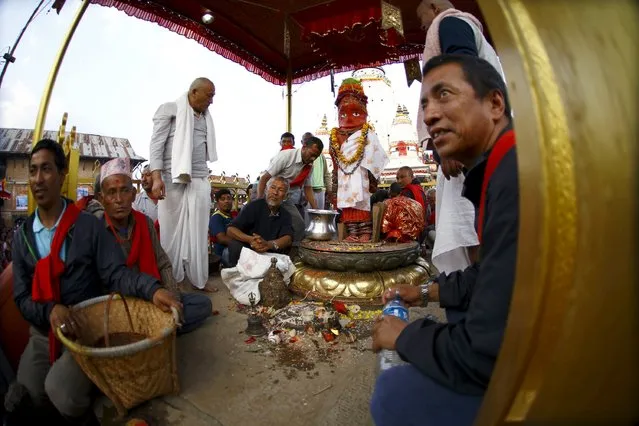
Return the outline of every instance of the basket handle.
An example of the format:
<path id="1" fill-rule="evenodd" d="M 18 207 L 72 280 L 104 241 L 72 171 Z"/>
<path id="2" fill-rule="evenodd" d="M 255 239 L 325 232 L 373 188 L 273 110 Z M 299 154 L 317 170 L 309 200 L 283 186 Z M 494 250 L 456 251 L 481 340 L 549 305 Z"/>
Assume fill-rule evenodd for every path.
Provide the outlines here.
<path id="1" fill-rule="evenodd" d="M 125 299 L 120 292 L 115 292 L 110 294 L 107 300 L 105 305 L 104 328 L 105 347 L 110 347 L 109 336 L 109 315 L 111 302 L 116 295 L 121 299 L 124 305 L 130 327 L 132 332 L 134 332 L 134 328 L 133 326 L 132 319 L 128 305 Z"/>

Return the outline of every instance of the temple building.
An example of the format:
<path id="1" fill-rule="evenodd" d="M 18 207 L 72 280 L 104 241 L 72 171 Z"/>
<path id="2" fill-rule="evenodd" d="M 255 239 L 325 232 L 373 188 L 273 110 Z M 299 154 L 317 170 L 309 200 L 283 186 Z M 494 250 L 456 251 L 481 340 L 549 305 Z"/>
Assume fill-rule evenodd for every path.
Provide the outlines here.
<path id="1" fill-rule="evenodd" d="M 394 181 L 398 170 L 401 167 L 407 166 L 411 168 L 416 178 L 423 182 L 429 182 L 435 178 L 436 174 L 436 164 L 429 164 L 424 162 L 425 157 L 419 144 L 415 126 L 411 120 L 406 106 L 398 105 L 395 116 L 390 129 L 389 146 L 388 153 L 390 160 L 389 164 L 384 170 L 382 174 L 382 183 L 390 183 Z"/>
<path id="2" fill-rule="evenodd" d="M 388 151 L 390 143 L 391 129 L 395 112 L 395 95 L 390 81 L 382 68 L 363 68 L 353 72 L 352 77 L 360 80 L 368 100 L 367 109 L 369 116 L 369 121 L 373 126 L 378 137 L 383 147 Z"/>
<path id="3" fill-rule="evenodd" d="M 3 190 L 10 194 L 10 199 L 2 200 L 1 211 L 1 218 L 11 222 L 16 216 L 26 216 L 27 210 L 29 156 L 32 146 L 33 130 L 29 129 L 4 128 L 0 130 L 0 181 L 4 181 Z M 129 157 L 134 168 L 146 160 L 135 153 L 128 139 L 81 133 L 77 133 L 74 145 L 81 155 L 78 170 L 78 183 L 77 192 L 78 198 L 93 192 L 93 172 L 97 163 L 102 164 L 111 159 L 118 157 Z M 58 139 L 58 131 L 43 131 L 43 138 Z"/>
<path id="4" fill-rule="evenodd" d="M 314 136 L 318 137 L 322 141 L 324 148 L 322 154 L 326 157 L 328 169 L 332 172 L 333 165 L 330 156 L 330 130 L 328 127 L 327 115 L 324 114 L 320 127 L 315 131 Z"/>

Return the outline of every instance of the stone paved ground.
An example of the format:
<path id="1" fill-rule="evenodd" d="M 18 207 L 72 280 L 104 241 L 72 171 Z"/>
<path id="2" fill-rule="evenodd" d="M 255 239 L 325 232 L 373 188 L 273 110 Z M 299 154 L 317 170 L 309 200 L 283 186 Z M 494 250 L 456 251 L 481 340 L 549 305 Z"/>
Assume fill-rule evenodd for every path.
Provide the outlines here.
<path id="1" fill-rule="evenodd" d="M 178 338 L 178 353 L 181 391 L 179 395 L 159 398 L 132 411 L 126 420 L 132 417 L 142 418 L 154 426 L 186 425 L 191 426 L 218 425 L 230 426 L 309 425 L 326 426 L 341 425 L 358 426 L 371 425 L 368 404 L 375 380 L 374 370 L 376 358 L 370 349 L 371 341 L 364 330 L 360 340 L 350 344 L 339 339 L 336 345 L 326 344 L 321 338 L 302 335 L 298 342 L 277 347 L 263 339 L 251 344 L 245 343 L 247 336 L 242 333 L 246 326 L 246 315 L 237 312 L 227 290 L 217 274 L 210 282 L 221 290 L 212 296 L 213 308 L 220 313 L 208 320 L 203 327 L 192 333 Z M 103 425 L 118 425 L 126 422 L 113 420 L 113 410 L 105 401 L 99 410 L 104 412 Z M 440 309 L 435 306 L 420 310 L 410 309 L 414 318 L 430 313 L 441 317 Z"/>

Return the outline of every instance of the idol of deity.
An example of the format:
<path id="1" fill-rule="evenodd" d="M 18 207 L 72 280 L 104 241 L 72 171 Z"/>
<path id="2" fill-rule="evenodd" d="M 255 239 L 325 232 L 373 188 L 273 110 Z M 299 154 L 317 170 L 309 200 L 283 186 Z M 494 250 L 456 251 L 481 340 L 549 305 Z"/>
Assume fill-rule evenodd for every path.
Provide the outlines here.
<path id="1" fill-rule="evenodd" d="M 332 128 L 330 135 L 330 153 L 333 163 L 333 188 L 337 188 L 334 204 L 341 212 L 341 221 L 345 226 L 348 235 L 345 239 L 346 242 L 369 242 L 372 237 L 372 222 L 370 202 L 371 194 L 375 192 L 380 177 L 389 160 L 387 155 L 372 127 L 367 121 L 367 97 L 359 80 L 347 77 L 341 84 L 335 104 L 338 109 L 338 128 Z"/>

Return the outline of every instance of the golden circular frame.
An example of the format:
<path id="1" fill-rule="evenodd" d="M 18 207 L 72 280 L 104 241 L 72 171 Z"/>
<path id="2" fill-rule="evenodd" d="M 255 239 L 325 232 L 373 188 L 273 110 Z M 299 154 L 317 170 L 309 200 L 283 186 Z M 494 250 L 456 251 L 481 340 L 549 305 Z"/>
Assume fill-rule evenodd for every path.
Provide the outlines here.
<path id="1" fill-rule="evenodd" d="M 639 294 L 636 282 L 636 187 L 638 66 L 637 51 L 639 6 L 632 0 L 593 1 L 589 0 L 478 0 L 506 73 L 517 137 L 520 195 L 520 223 L 516 282 L 505 336 L 492 379 L 476 425 L 518 424 L 616 424 L 639 418 Z"/>

